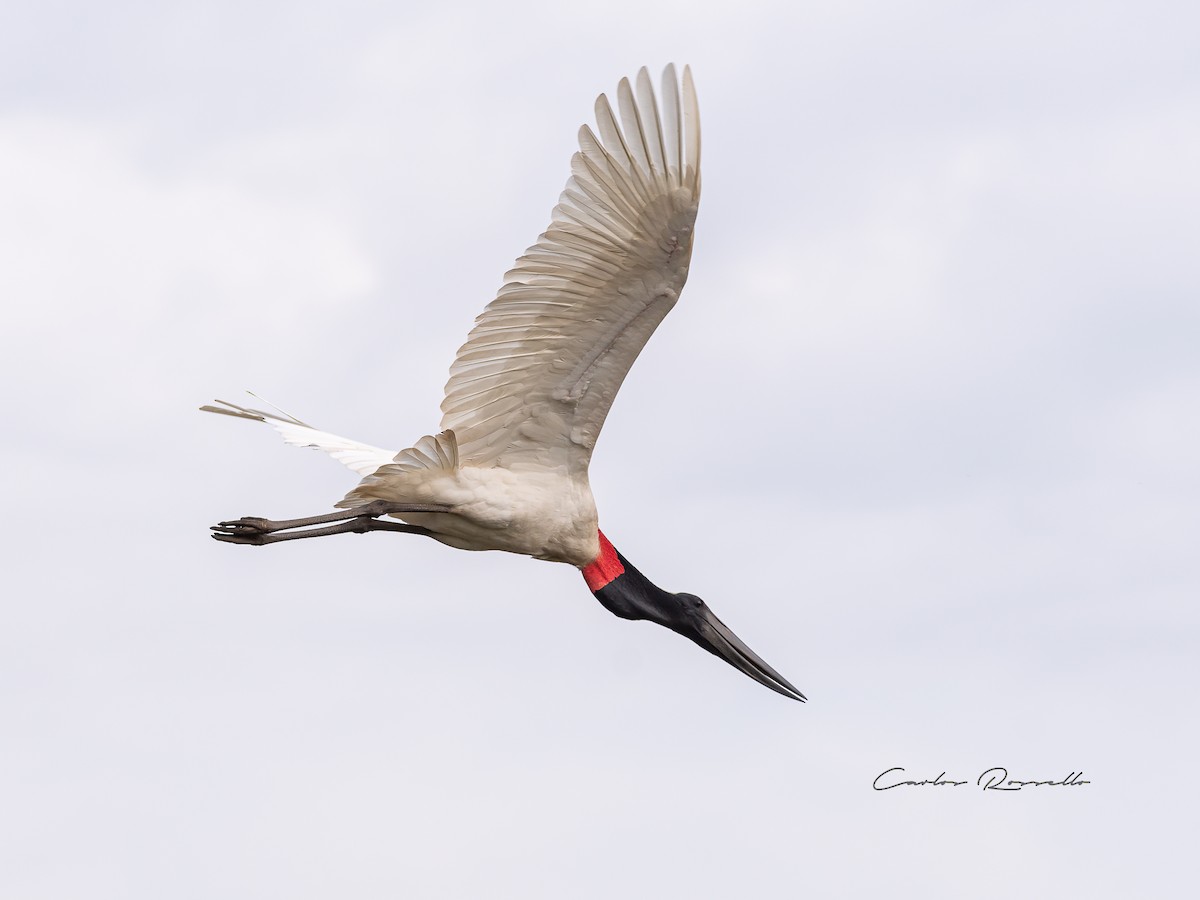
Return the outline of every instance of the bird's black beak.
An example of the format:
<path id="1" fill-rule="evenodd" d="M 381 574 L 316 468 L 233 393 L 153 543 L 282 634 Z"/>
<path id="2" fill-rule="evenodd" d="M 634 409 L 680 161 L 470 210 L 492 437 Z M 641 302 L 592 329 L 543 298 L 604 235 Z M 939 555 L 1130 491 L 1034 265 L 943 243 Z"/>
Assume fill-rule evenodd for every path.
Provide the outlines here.
<path id="1" fill-rule="evenodd" d="M 693 640 L 696 644 L 721 658 L 759 683 L 783 695 L 802 702 L 807 701 L 805 696 L 752 650 L 710 610 L 700 598 L 685 594 L 672 595 L 680 601 L 683 608 L 682 621 L 662 623 L 673 630 Z"/>
<path id="2" fill-rule="evenodd" d="M 586 569 L 584 573 L 597 599 L 615 615 L 628 619 L 646 619 L 664 626 L 688 638 L 704 649 L 725 661 L 759 683 L 789 698 L 804 702 L 806 697 L 753 651 L 716 616 L 699 597 L 684 593 L 671 593 L 655 586 L 609 545 L 613 557 L 596 573 Z"/>

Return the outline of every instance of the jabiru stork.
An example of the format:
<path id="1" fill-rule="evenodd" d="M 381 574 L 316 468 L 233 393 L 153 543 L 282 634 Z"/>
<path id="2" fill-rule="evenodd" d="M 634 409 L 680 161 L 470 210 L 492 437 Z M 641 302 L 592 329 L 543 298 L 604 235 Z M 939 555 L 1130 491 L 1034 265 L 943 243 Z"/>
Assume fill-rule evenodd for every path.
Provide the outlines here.
<path id="1" fill-rule="evenodd" d="M 281 411 L 262 411 L 219 400 L 202 410 L 269 423 L 289 444 L 323 450 L 361 476 L 361 481 L 335 506 L 340 512 L 282 521 L 246 517 L 213 525 L 213 538 L 227 543 L 257 545 L 350 532 L 386 531 L 419 534 L 465 550 L 501 550 L 576 566 L 599 603 L 621 618 L 650 620 L 678 632 L 770 689 L 802 702 L 806 697 L 744 644 L 697 596 L 659 589 L 618 552 L 600 530 L 587 474 L 592 451 L 617 391 L 649 337 L 676 302 L 687 277 L 700 191 L 700 121 L 691 70 L 683 68 L 682 91 L 672 64 L 663 71 L 660 106 L 646 69 L 618 84 L 616 113 L 603 93 L 594 104 L 599 136 L 584 124 L 569 179 L 546 232 L 519 259 L 457 353 L 446 388 L 440 431 L 397 453 L 321 431 Z"/>

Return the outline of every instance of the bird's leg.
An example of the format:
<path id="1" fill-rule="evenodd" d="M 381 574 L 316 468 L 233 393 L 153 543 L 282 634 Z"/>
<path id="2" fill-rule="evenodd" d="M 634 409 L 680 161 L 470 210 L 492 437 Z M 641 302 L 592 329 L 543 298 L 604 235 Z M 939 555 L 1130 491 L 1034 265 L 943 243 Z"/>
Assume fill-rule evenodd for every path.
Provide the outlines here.
<path id="1" fill-rule="evenodd" d="M 215 538 L 235 543 L 263 544 L 271 541 L 252 540 L 253 538 L 333 522 L 344 522 L 348 520 L 374 521 L 375 517 L 396 513 L 422 513 L 451 512 L 452 508 L 443 504 L 397 503 L 382 500 L 378 500 L 349 509 L 327 514 L 289 520 L 273 520 L 257 517 L 243 517 L 237 520 L 224 521 L 211 528 Z M 312 529 L 276 539 L 288 539 L 304 536 L 320 536 L 357 530 L 347 527 L 332 529 Z M 408 526 L 397 523 L 375 522 L 371 528 L 358 528 L 359 531 L 372 530 L 416 531 L 416 526 Z M 415 533 L 428 533 L 424 528 Z"/>
<path id="2" fill-rule="evenodd" d="M 240 531 L 215 527 L 213 537 L 223 542 L 261 546 L 270 543 L 299 539 L 318 537 L 344 533 L 366 533 L 372 531 L 387 531 L 417 534 L 429 536 L 433 533 L 428 529 L 418 526 L 397 522 L 384 521 L 366 516 L 360 516 L 325 527 L 275 532 L 267 532 L 249 529 Z"/>

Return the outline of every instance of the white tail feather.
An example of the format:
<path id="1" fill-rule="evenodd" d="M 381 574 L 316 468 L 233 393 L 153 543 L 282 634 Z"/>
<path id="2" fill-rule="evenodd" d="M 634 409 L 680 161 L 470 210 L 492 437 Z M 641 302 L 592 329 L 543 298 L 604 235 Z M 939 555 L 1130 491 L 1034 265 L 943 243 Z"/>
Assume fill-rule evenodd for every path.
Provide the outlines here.
<path id="1" fill-rule="evenodd" d="M 390 464 L 397 458 L 397 451 L 383 449 L 319 430 L 284 412 L 267 401 L 262 401 L 276 409 L 277 413 L 245 408 L 227 401 L 215 400 L 220 406 L 201 406 L 200 410 L 241 418 L 264 422 L 274 428 L 288 445 L 322 450 L 361 476 L 370 475 L 383 466 Z"/>

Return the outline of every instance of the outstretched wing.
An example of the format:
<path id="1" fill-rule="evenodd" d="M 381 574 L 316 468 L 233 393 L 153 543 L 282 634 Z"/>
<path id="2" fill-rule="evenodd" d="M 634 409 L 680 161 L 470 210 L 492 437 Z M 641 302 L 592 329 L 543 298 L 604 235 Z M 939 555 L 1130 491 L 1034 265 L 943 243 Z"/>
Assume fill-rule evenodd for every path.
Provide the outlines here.
<path id="1" fill-rule="evenodd" d="M 673 65 L 663 72 L 660 109 L 646 69 L 639 71 L 635 87 L 623 78 L 617 92 L 620 123 L 603 93 L 595 106 L 599 138 L 585 124 L 579 132 L 580 151 L 571 158 L 571 175 L 547 230 L 506 275 L 506 284 L 481 314 L 453 364 L 442 407 L 442 429 L 455 433 L 461 464 L 519 469 L 563 468 L 584 471 L 611 404 L 628 371 L 653 331 L 674 305 L 687 276 L 700 189 L 700 140 L 698 108 L 690 71 L 684 67 L 681 96 Z"/>

